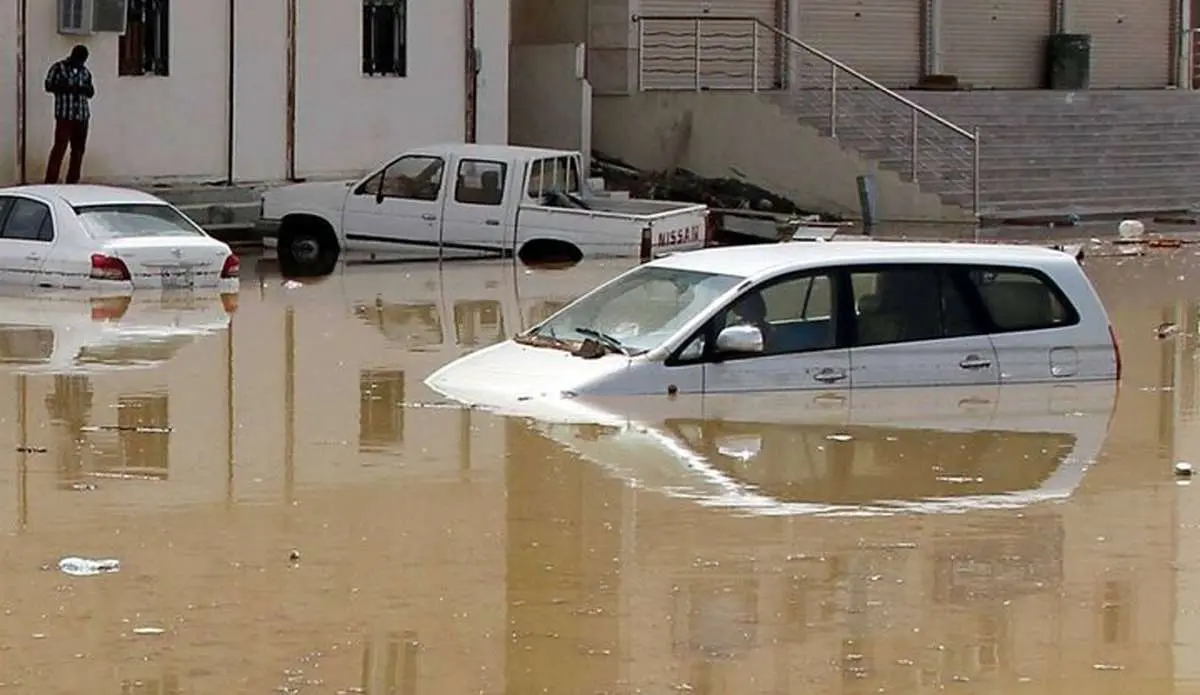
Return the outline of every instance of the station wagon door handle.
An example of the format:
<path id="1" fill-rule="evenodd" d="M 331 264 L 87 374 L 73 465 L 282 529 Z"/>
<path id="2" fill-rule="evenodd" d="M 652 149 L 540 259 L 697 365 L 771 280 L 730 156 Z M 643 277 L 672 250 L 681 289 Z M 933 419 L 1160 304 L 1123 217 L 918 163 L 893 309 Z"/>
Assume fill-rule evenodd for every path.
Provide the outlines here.
<path id="1" fill-rule="evenodd" d="M 421 219 L 428 221 L 435 221 L 438 217 L 434 214 L 430 213 L 426 213 L 421 215 Z"/>
<path id="2" fill-rule="evenodd" d="M 42 260 L 43 257 L 39 254 L 28 254 L 25 258 L 30 261 Z"/>
<path id="3" fill-rule="evenodd" d="M 964 369 L 972 370 L 989 368 L 991 366 L 992 362 L 977 355 L 969 355 L 959 362 L 959 366 Z"/>
<path id="4" fill-rule="evenodd" d="M 497 219 L 485 219 L 485 224 L 489 226 L 499 226 L 501 222 Z"/>
<path id="5" fill-rule="evenodd" d="M 844 370 L 829 368 L 823 368 L 812 375 L 815 380 L 824 383 L 834 383 L 845 379 L 847 375 Z"/>

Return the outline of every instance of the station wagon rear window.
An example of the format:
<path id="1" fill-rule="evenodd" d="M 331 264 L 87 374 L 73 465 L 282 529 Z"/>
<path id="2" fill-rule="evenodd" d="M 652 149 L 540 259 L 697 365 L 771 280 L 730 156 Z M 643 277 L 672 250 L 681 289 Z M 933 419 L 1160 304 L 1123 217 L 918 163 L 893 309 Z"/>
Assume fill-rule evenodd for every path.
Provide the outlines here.
<path id="1" fill-rule="evenodd" d="M 995 329 L 1003 332 L 1033 330 L 1075 325 L 1079 320 L 1078 313 L 1061 290 L 1047 277 L 1037 271 L 1009 268 L 983 268 L 969 270 L 968 275 L 976 288 L 989 314 Z"/>
<path id="2" fill-rule="evenodd" d="M 140 204 L 113 204 L 75 207 L 75 211 L 84 229 L 91 238 L 101 240 L 139 237 L 203 236 L 203 232 L 181 213 L 170 206 L 144 203 Z"/>

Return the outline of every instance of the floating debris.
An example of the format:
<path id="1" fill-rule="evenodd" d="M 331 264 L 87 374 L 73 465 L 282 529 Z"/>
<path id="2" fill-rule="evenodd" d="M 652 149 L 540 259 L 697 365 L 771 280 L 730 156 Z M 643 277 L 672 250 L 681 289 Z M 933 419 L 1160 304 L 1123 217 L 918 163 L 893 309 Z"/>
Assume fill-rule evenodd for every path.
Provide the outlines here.
<path id="1" fill-rule="evenodd" d="M 136 635 L 160 635 L 165 633 L 165 629 L 156 627 L 137 627 L 132 630 L 132 633 Z"/>
<path id="2" fill-rule="evenodd" d="M 1193 466 L 1188 462 L 1181 461 L 1174 464 L 1174 471 L 1175 475 L 1181 477 L 1191 477 L 1194 473 Z"/>
<path id="3" fill-rule="evenodd" d="M 44 447 L 26 446 L 18 446 L 15 450 L 19 453 L 34 453 L 36 454 L 47 453 L 48 450 Z"/>
<path id="4" fill-rule="evenodd" d="M 852 441 L 853 437 L 848 434 L 831 434 L 826 437 L 827 440 L 841 442 L 847 442 Z"/>
<path id="5" fill-rule="evenodd" d="M 1165 322 L 1156 327 L 1155 332 L 1156 337 L 1161 340 L 1175 335 L 1179 329 L 1178 325 L 1170 322 Z"/>
<path id="6" fill-rule="evenodd" d="M 1102 663 L 1098 663 L 1093 665 L 1093 670 L 1104 671 L 1122 671 L 1126 668 L 1122 665 L 1106 664 Z"/>
<path id="7" fill-rule="evenodd" d="M 102 559 L 98 560 L 75 557 L 64 557 L 58 562 L 59 571 L 72 576 L 92 576 L 100 574 L 119 572 L 120 568 L 120 560 L 112 559 Z"/>

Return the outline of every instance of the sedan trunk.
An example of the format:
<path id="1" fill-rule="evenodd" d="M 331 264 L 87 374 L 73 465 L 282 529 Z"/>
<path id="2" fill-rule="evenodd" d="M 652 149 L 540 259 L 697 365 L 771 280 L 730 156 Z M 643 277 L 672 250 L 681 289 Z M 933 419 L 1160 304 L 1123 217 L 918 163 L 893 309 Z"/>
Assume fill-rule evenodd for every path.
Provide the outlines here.
<path id="1" fill-rule="evenodd" d="M 208 237 L 196 236 L 181 236 L 177 237 L 156 236 L 113 239 L 104 244 L 104 254 L 121 260 L 128 268 L 134 288 L 189 289 L 215 286 L 220 282 L 222 270 L 229 252 L 225 245 Z"/>

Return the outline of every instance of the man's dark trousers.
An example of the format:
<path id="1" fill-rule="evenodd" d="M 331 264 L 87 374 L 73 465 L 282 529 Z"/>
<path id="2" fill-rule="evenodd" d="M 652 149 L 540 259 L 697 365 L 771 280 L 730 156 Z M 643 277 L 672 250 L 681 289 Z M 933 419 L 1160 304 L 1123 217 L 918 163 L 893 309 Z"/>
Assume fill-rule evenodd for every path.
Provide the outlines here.
<path id="1" fill-rule="evenodd" d="M 69 185 L 80 181 L 82 162 L 87 142 L 89 122 L 85 120 L 56 119 L 53 144 L 50 154 L 45 177 L 45 183 L 58 183 L 63 158 L 69 145 L 70 151 L 66 181 Z"/>

